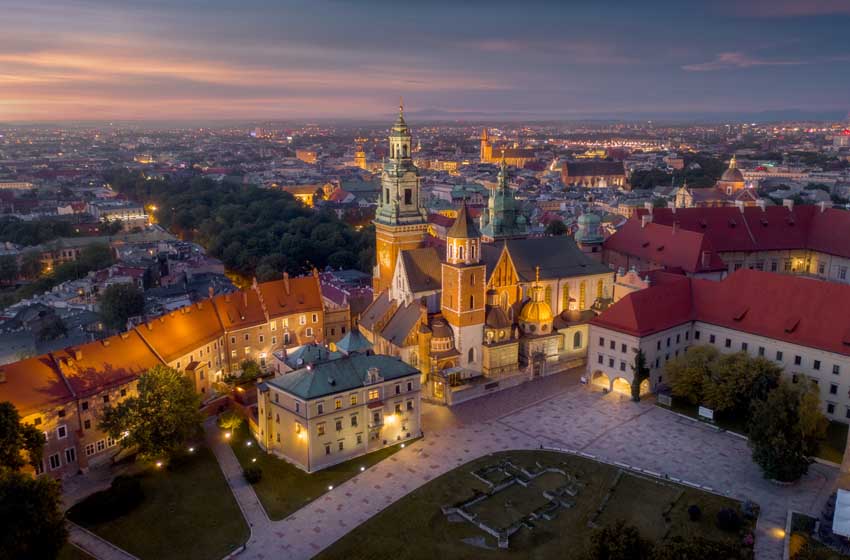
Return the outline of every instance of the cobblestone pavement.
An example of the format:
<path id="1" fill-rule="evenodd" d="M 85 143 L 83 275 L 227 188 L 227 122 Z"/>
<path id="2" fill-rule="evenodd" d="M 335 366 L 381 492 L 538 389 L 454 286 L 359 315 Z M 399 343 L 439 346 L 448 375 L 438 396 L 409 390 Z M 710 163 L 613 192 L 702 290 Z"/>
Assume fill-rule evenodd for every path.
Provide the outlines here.
<path id="1" fill-rule="evenodd" d="M 268 522 L 257 513 L 256 496 L 243 492 L 235 493 L 252 525 L 252 536 L 240 558 L 310 558 L 389 505 L 430 480 L 470 460 L 495 451 L 536 448 L 543 445 L 582 450 L 607 461 L 618 461 L 710 487 L 738 499 L 752 499 L 762 506 L 757 537 L 757 558 L 767 560 L 782 558 L 782 533 L 787 508 L 816 514 L 835 484 L 837 469 L 815 464 L 801 483 L 788 487 L 777 486 L 763 480 L 757 467 L 752 464 L 746 441 L 656 407 L 650 402 L 632 403 L 628 398 L 614 394 L 604 395 L 586 386 L 576 385 L 567 374 L 564 380 L 534 383 L 525 388 L 519 406 L 510 407 L 510 390 L 493 396 L 494 402 L 469 403 L 457 412 L 425 405 L 423 415 L 427 436 L 336 488 L 282 521 Z M 222 466 L 231 484 L 241 480 L 237 464 L 227 461 Z M 231 452 L 225 444 L 216 444 L 216 454 Z M 428 419 L 433 419 L 439 429 L 431 429 Z"/>

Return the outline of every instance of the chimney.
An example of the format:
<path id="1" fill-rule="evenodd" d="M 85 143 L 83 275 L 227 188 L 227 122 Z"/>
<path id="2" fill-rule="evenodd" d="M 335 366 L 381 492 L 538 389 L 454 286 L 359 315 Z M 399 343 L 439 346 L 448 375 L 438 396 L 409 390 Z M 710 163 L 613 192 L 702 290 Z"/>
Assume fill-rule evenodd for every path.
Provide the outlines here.
<path id="1" fill-rule="evenodd" d="M 419 309 L 420 313 L 420 324 L 427 327 L 428 321 L 428 310 L 427 305 L 423 297 L 423 299 L 420 303 Z"/>
<path id="2" fill-rule="evenodd" d="M 820 203 L 819 201 L 820 212 L 823 213 L 827 208 L 831 208 L 832 207 L 832 203 L 827 201 L 821 201 Z"/>
<path id="3" fill-rule="evenodd" d="M 679 223 L 678 220 L 675 220 L 672 225 L 672 234 L 675 235 L 678 231 L 679 227 Z"/>
<path id="4" fill-rule="evenodd" d="M 246 290 L 243 290 L 242 293 L 243 305 L 246 309 L 248 306 L 248 294 Z"/>
<path id="5" fill-rule="evenodd" d="M 766 200 L 764 199 L 758 199 L 757 202 L 758 207 L 764 212 L 766 211 Z"/>
<path id="6" fill-rule="evenodd" d="M 644 209 L 648 211 L 651 215 L 651 213 L 653 209 L 653 204 L 651 201 L 647 201 L 645 202 L 644 203 Z"/>
<path id="7" fill-rule="evenodd" d="M 667 206 L 670 210 L 671 208 L 672 213 L 675 214 L 676 210 L 675 202 L 672 201 L 668 201 Z"/>
<path id="8" fill-rule="evenodd" d="M 705 268 L 709 266 L 710 260 L 710 251 L 702 251 L 702 257 L 701 261 L 702 263 L 702 267 Z"/>
<path id="9" fill-rule="evenodd" d="M 783 199 L 782 203 L 784 207 L 788 208 L 789 211 L 793 211 L 794 203 L 795 202 L 791 199 Z"/>
<path id="10" fill-rule="evenodd" d="M 290 287 L 289 276 L 288 272 L 284 272 L 283 276 L 284 282 L 285 291 L 288 296 L 290 293 Z"/>
<path id="11" fill-rule="evenodd" d="M 6 383 L 7 379 L 6 377 L 6 373 L 5 369 L 0 368 L 0 384 L 5 383 Z"/>
<path id="12" fill-rule="evenodd" d="M 211 285 L 209 285 L 208 288 L 208 295 L 209 299 L 212 299 L 214 296 L 214 287 Z"/>
<path id="13" fill-rule="evenodd" d="M 652 215 L 650 212 L 649 214 L 645 214 L 641 216 L 641 228 L 645 228 L 647 224 L 652 222 Z"/>
<path id="14" fill-rule="evenodd" d="M 745 208 L 744 202 L 740 200 L 736 200 L 735 203 L 735 205 L 743 215 L 744 212 L 744 206 Z"/>
<path id="15" fill-rule="evenodd" d="M 107 337 L 107 339 L 102 340 L 102 343 L 104 347 L 108 347 L 109 346 L 111 341 Z"/>
<path id="16" fill-rule="evenodd" d="M 82 352 L 80 349 L 76 349 L 73 351 L 74 359 L 77 361 L 81 361 L 82 359 Z"/>
<path id="17" fill-rule="evenodd" d="M 312 273 L 315 278 L 319 278 L 319 273 L 316 267 L 313 267 L 312 272 Z"/>

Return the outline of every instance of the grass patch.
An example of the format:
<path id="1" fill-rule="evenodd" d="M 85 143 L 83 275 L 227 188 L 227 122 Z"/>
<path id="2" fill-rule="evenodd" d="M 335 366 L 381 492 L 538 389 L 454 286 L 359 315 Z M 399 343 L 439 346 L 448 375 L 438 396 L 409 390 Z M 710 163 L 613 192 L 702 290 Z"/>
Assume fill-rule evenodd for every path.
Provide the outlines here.
<path id="1" fill-rule="evenodd" d="M 814 531 L 816 519 L 807 515 L 801 514 L 796 512 L 792 514 L 791 525 L 791 533 L 789 545 L 789 555 L 792 560 L 800 559 L 811 560 L 850 560 L 850 557 L 838 553 L 814 539 L 811 536 Z"/>
<path id="2" fill-rule="evenodd" d="M 70 543 L 66 543 L 60 550 L 56 560 L 95 560 L 94 558 L 81 549 Z"/>
<path id="3" fill-rule="evenodd" d="M 847 441 L 848 431 L 848 425 L 840 422 L 832 421 L 828 425 L 826 437 L 821 443 L 816 456 L 822 459 L 836 463 L 841 464 L 842 462 Z"/>
<path id="4" fill-rule="evenodd" d="M 248 539 L 249 532 L 240 510 L 211 451 L 201 446 L 194 454 L 174 465 L 173 469 L 161 469 L 151 468 L 136 476 L 140 479 L 144 495 L 142 503 L 125 515 L 108 521 L 86 524 L 83 519 L 75 518 L 76 505 L 68 513 L 69 518 L 118 546 L 143 559 L 160 560 L 190 558 L 218 560 Z"/>
<path id="5" fill-rule="evenodd" d="M 401 444 L 397 444 L 310 474 L 289 463 L 284 460 L 263 451 L 251 435 L 244 421 L 240 427 L 232 432 L 231 445 L 238 460 L 243 469 L 250 466 L 259 466 L 262 470 L 262 478 L 253 488 L 271 520 L 281 520 L 326 493 L 329 486 L 337 486 L 360 473 L 361 466 L 367 468 L 389 457 L 401 449 Z"/>
<path id="6" fill-rule="evenodd" d="M 587 526 L 617 480 L 610 497 L 596 523 L 601 526 L 621 519 L 640 528 L 645 537 L 658 541 L 675 536 L 701 536 L 711 539 L 740 541 L 739 533 L 724 533 L 714 526 L 715 513 L 724 507 L 740 510 L 739 502 L 685 487 L 624 473 L 617 482 L 618 468 L 576 456 L 544 451 L 513 451 L 492 454 L 459 467 L 424 485 L 370 519 L 316 557 L 320 560 L 344 558 L 348 560 L 385 558 L 404 559 L 427 558 L 478 559 L 543 559 L 580 558 L 587 550 L 592 532 Z M 476 527 L 464 521 L 449 521 L 441 512 L 441 506 L 457 503 L 471 496 L 475 490 L 487 491 L 486 485 L 471 474 L 475 470 L 497 463 L 505 458 L 518 466 L 560 466 L 579 481 L 579 491 L 571 508 L 561 509 L 551 521 L 535 520 L 533 531 L 523 528 L 511 538 L 509 550 L 497 550 L 495 540 Z M 500 516 L 506 521 L 513 519 L 519 509 L 525 511 L 538 504 L 535 497 L 504 494 L 509 500 L 502 499 L 499 493 L 481 503 L 481 516 Z M 703 519 L 694 523 L 688 519 L 687 508 L 695 503 L 703 510 Z M 514 485 L 507 492 L 521 493 L 525 489 Z M 528 491 L 540 492 L 540 486 L 529 485 Z M 744 531 L 750 531 L 754 522 L 745 522 Z M 483 539 L 484 546 L 467 543 Z"/>

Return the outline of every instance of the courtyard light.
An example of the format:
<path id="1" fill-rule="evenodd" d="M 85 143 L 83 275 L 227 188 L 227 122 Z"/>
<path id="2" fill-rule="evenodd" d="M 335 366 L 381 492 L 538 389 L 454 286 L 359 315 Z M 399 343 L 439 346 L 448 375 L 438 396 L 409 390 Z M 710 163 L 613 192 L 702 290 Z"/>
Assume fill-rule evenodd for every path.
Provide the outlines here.
<path id="1" fill-rule="evenodd" d="M 162 461 L 157 461 L 155 464 L 157 468 L 161 468 L 163 464 Z"/>
<path id="2" fill-rule="evenodd" d="M 253 446 L 252 445 L 252 443 L 250 440 L 246 442 L 246 446 L 249 447 Z"/>
<path id="3" fill-rule="evenodd" d="M 405 448 L 405 443 L 402 443 L 400 447 L 403 448 Z"/>
<path id="4" fill-rule="evenodd" d="M 328 487 L 328 491 L 334 490 L 333 489 L 333 485 L 329 485 Z"/>
<path id="5" fill-rule="evenodd" d="M 365 467 L 363 466 L 361 466 L 360 469 L 361 472 L 364 472 L 365 471 Z"/>
<path id="6" fill-rule="evenodd" d="M 252 463 L 254 463 L 258 460 L 256 458 L 252 458 Z"/>
<path id="7" fill-rule="evenodd" d="M 189 447 L 188 450 L 189 453 L 193 453 L 195 450 L 195 448 L 193 447 Z"/>
<path id="8" fill-rule="evenodd" d="M 231 433 L 226 431 L 224 435 L 225 439 L 229 439 L 231 437 Z"/>

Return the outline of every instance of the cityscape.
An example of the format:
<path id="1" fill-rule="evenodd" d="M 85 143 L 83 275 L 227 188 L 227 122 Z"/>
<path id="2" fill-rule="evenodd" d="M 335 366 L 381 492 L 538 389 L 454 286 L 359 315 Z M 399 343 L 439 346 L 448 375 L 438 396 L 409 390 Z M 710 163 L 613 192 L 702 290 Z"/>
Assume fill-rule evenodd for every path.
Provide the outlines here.
<path id="1" fill-rule="evenodd" d="M 347 559 L 407 558 L 633 560 L 840 560 L 850 558 L 850 64 L 850 3 L 827 0 L 753 0 L 608 6 L 544 1 L 394 4 L 381 1 L 108 3 L 98 0 L 9 1 L 0 25 L 0 533 L 0 560 Z"/>

